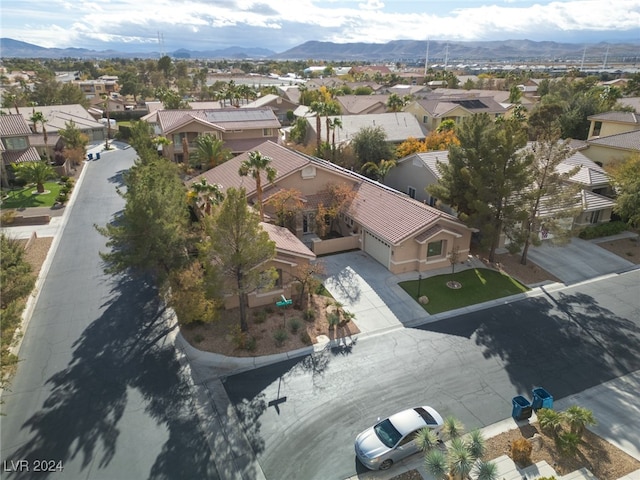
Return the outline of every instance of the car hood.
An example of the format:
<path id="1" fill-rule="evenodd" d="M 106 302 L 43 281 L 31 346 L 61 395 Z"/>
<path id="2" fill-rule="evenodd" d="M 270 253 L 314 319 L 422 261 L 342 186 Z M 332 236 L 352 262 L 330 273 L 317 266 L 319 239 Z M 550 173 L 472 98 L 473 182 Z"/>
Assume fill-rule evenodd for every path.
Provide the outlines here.
<path id="1" fill-rule="evenodd" d="M 356 443 L 361 452 L 368 458 L 375 458 L 383 454 L 390 449 L 380 441 L 372 427 L 359 434 L 356 439 Z"/>

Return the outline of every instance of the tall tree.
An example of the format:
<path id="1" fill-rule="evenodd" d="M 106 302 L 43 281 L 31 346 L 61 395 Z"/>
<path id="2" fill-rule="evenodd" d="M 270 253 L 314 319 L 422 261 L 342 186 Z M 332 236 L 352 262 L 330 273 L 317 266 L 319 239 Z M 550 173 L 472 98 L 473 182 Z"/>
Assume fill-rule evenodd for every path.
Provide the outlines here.
<path id="1" fill-rule="evenodd" d="M 245 190 L 230 188 L 216 215 L 205 218 L 205 230 L 209 239 L 204 248 L 212 264 L 226 281 L 225 285 L 231 293 L 239 296 L 240 326 L 242 332 L 248 332 L 247 316 L 248 294 L 259 288 L 267 288 L 273 284 L 276 274 L 273 268 L 266 269 L 262 268 L 267 262 L 275 257 L 275 242 L 271 241 L 266 231 L 261 228 L 258 216 L 248 208 Z"/>
<path id="2" fill-rule="evenodd" d="M 232 155 L 230 150 L 226 149 L 224 146 L 224 141 L 215 137 L 210 134 L 206 133 L 197 136 L 195 141 L 196 145 L 196 150 L 191 158 L 192 163 L 196 163 L 206 170 L 213 168 L 222 163 L 230 159 Z"/>
<path id="3" fill-rule="evenodd" d="M 396 166 L 396 160 L 380 160 L 380 163 L 369 162 L 365 163 L 361 169 L 361 172 L 373 179 L 379 182 L 384 182 L 384 180 L 389 171 Z"/>
<path id="4" fill-rule="evenodd" d="M 380 160 L 394 158 L 395 154 L 393 146 L 386 140 L 386 132 L 379 126 L 373 127 L 363 127 L 355 134 L 352 140 L 352 145 L 361 166 L 368 162 L 379 163 Z"/>
<path id="5" fill-rule="evenodd" d="M 389 112 L 401 112 L 405 105 L 404 101 L 402 97 L 395 93 L 391 93 L 387 100 L 386 107 Z"/>
<path id="6" fill-rule="evenodd" d="M 640 154 L 636 154 L 617 164 L 615 164 L 607 168 L 611 182 L 617 195 L 614 210 L 621 217 L 632 227 L 636 228 L 640 226 Z"/>
<path id="7" fill-rule="evenodd" d="M 219 184 L 209 184 L 205 178 L 201 178 L 199 182 L 194 182 L 188 194 L 191 205 L 200 210 L 205 214 L 209 216 L 212 212 L 214 207 L 220 204 L 224 200 L 223 187 Z"/>
<path id="8" fill-rule="evenodd" d="M 35 131 L 37 134 L 37 127 L 39 123 L 42 127 L 43 136 L 45 147 L 45 159 L 49 157 L 47 149 L 48 137 L 46 129 L 47 120 L 43 113 L 34 109 L 32 115 L 29 119 L 33 122 Z"/>
<path id="9" fill-rule="evenodd" d="M 105 272 L 117 273 L 129 270 L 135 273 L 150 273 L 161 286 L 172 271 L 181 268 L 188 262 L 189 220 L 186 189 L 179 177 L 177 166 L 167 160 L 157 156 L 135 164 L 124 176 L 125 190 L 117 192 L 126 200 L 124 209 L 115 221 L 103 227 L 97 227 L 98 231 L 108 238 L 107 245 L 111 251 L 100 253 L 101 257 L 105 263 Z"/>
<path id="10" fill-rule="evenodd" d="M 293 187 L 292 189 L 284 189 L 280 190 L 271 196 L 265 203 L 274 209 L 278 225 L 281 226 L 286 227 L 295 234 L 295 222 L 297 215 L 301 212 L 304 205 L 302 199 L 302 193 Z"/>
<path id="11" fill-rule="evenodd" d="M 315 113 L 316 121 L 316 148 L 318 153 L 320 152 L 321 144 L 321 116 L 324 116 L 326 111 L 326 103 L 319 101 L 313 101 L 310 106 L 310 111 Z"/>
<path id="12" fill-rule="evenodd" d="M 262 179 L 262 175 L 264 172 L 268 184 L 272 182 L 276 179 L 277 172 L 271 165 L 272 160 L 270 157 L 263 155 L 258 151 L 249 152 L 248 159 L 241 163 L 239 170 L 239 174 L 242 176 L 251 176 L 256 181 L 256 191 L 260 217 L 260 221 L 264 221 L 264 217 Z"/>
<path id="13" fill-rule="evenodd" d="M 82 132 L 73 121 L 65 122 L 65 128 L 60 130 L 58 132 L 64 143 L 64 149 L 63 154 L 65 158 L 69 159 L 74 166 L 80 164 L 86 155 L 86 147 L 89 141 L 87 135 Z"/>
<path id="14" fill-rule="evenodd" d="M 484 245 L 489 248 L 489 260 L 493 262 L 504 224 L 521 217 L 521 207 L 515 203 L 514 192 L 520 192 L 529 181 L 527 168 L 532 159 L 520 152 L 527 139 L 525 131 L 520 123 L 512 120 L 503 121 L 497 124 L 486 114 L 478 114 L 464 119 L 458 132 L 459 145 L 452 144 L 449 149 L 449 164 L 437 164 L 442 177 L 438 183 L 427 188 L 430 194 L 442 200 L 457 210 L 468 224 L 481 230 Z"/>

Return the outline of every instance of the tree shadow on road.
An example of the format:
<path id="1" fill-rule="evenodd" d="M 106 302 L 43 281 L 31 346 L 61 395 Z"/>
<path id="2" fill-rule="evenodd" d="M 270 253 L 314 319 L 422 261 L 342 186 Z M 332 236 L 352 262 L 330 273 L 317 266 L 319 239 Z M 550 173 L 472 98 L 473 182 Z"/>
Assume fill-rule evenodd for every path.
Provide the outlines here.
<path id="1" fill-rule="evenodd" d="M 167 321 L 165 308 L 158 298 L 156 290 L 142 279 L 134 280 L 122 277 L 114 287 L 111 301 L 105 306 L 102 314 L 87 327 L 73 346 L 73 356 L 67 367 L 45 380 L 51 391 L 41 409 L 24 423 L 23 428 L 30 431 L 31 438 L 10 456 L 14 459 L 55 459 L 67 464 L 74 460 L 81 460 L 80 470 L 115 468 L 115 472 L 126 472 L 128 467 L 111 464 L 118 453 L 122 422 L 138 418 L 135 410 L 141 410 L 158 425 L 159 431 L 166 431 L 166 438 L 148 474 L 148 478 L 218 478 L 218 473 L 199 421 L 193 410 L 191 387 L 185 377 L 184 368 L 177 359 L 172 342 L 167 341 L 167 336 L 173 328 Z M 148 448 L 154 448 L 144 444 L 145 433 L 140 432 L 141 443 L 135 446 L 144 456 L 149 454 Z M 33 473 L 15 472 L 14 478 L 32 478 Z M 140 466 L 131 465 L 131 475 Z M 144 401 L 135 402 L 139 395 Z M 48 478 L 44 473 L 37 478 Z"/>

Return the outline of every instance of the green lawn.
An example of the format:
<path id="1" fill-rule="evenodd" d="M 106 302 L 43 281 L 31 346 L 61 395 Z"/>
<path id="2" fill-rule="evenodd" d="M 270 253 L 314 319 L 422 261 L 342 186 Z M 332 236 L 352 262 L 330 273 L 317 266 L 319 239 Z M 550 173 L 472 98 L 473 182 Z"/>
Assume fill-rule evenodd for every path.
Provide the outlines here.
<path id="1" fill-rule="evenodd" d="M 429 297 L 429 304 L 422 306 L 429 314 L 434 314 L 524 292 L 529 289 L 512 278 L 497 271 L 486 269 L 473 269 L 458 272 L 453 275 L 449 274 L 423 278 L 420 287 L 420 295 Z M 399 284 L 412 298 L 417 299 L 418 289 L 418 280 L 402 282 Z M 454 280 L 462 285 L 461 289 L 451 289 L 446 285 L 450 280 Z"/>
<path id="2" fill-rule="evenodd" d="M 6 193 L 8 198 L 3 198 L 1 206 L 4 209 L 18 209 L 32 207 L 51 207 L 53 206 L 62 186 L 56 182 L 48 182 L 43 185 L 49 193 L 39 194 L 32 194 L 36 189 L 35 185 L 31 185 L 21 189 L 7 192 L 3 190 L 3 197 Z"/>

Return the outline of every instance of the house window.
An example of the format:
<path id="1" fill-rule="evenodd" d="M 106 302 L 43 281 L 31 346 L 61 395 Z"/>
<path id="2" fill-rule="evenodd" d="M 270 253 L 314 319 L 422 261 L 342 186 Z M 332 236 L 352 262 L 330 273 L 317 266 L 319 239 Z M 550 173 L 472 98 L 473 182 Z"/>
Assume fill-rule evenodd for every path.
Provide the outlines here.
<path id="1" fill-rule="evenodd" d="M 429 205 L 433 207 L 435 207 L 437 202 L 437 198 L 432 196 L 429 196 Z"/>
<path id="2" fill-rule="evenodd" d="M 274 288 L 277 289 L 281 289 L 283 286 L 283 273 L 282 269 L 278 268 L 277 270 L 276 268 L 277 277 L 274 284 Z"/>
<path id="3" fill-rule="evenodd" d="M 598 210 L 596 211 L 591 212 L 590 217 L 590 223 L 592 224 L 596 224 L 599 222 L 601 210 Z"/>
<path id="4" fill-rule="evenodd" d="M 427 124 L 429 121 L 429 117 L 426 115 L 424 115 L 422 121 L 422 123 Z"/>
<path id="5" fill-rule="evenodd" d="M 602 126 L 602 122 L 598 121 L 596 121 L 594 125 L 593 136 L 600 136 Z"/>
<path id="6" fill-rule="evenodd" d="M 268 136 L 272 136 L 272 129 L 268 128 L 264 128 L 263 131 L 263 136 L 268 137 Z"/>
<path id="7" fill-rule="evenodd" d="M 416 191 L 414 187 L 410 187 L 409 185 L 408 190 L 408 194 L 411 198 L 415 199 L 416 195 Z"/>
<path id="8" fill-rule="evenodd" d="M 4 139 L 7 150 L 23 150 L 28 148 L 28 144 L 26 138 L 27 137 L 9 137 Z"/>
<path id="9" fill-rule="evenodd" d="M 442 255 L 443 247 L 443 240 L 438 240 L 440 241 L 432 242 L 428 243 L 427 248 L 427 258 L 433 257 L 440 256 Z"/>

